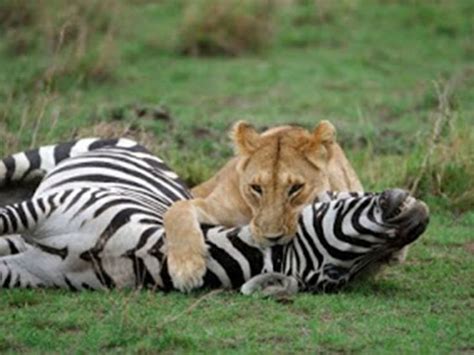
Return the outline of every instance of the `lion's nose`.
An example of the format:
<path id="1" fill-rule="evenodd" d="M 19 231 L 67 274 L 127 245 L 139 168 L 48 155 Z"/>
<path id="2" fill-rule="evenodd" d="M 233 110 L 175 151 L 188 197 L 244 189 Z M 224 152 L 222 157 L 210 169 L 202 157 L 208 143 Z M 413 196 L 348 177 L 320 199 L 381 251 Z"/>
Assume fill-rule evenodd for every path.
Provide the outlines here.
<path id="1" fill-rule="evenodd" d="M 285 236 L 284 234 L 278 234 L 280 235 L 272 236 L 266 236 L 266 239 L 271 242 L 273 243 L 277 243 L 282 240 Z"/>

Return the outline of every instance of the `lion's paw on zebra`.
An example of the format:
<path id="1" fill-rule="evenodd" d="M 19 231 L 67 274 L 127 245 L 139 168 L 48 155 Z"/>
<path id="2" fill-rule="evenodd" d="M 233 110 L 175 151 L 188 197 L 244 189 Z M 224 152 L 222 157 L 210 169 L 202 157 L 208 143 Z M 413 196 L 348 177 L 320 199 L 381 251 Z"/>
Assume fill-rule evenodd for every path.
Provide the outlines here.
<path id="1" fill-rule="evenodd" d="M 328 121 L 320 121 L 311 132 L 298 126 L 276 126 L 259 133 L 252 125 L 244 121 L 239 121 L 233 127 L 231 134 L 235 155 L 223 165 L 216 174 L 191 190 L 194 198 L 177 202 L 164 214 L 164 223 L 167 239 L 168 269 L 175 285 L 182 291 L 199 286 L 206 271 L 206 248 L 199 224 L 211 224 L 237 227 L 250 224 L 253 239 L 262 247 L 278 244 L 287 244 L 296 234 L 300 212 L 307 205 L 315 200 L 318 195 L 328 190 L 364 192 L 362 186 L 355 172 L 336 139 L 336 128 Z"/>
<path id="2" fill-rule="evenodd" d="M 0 212 L 0 288 L 59 287 L 73 290 L 119 288 L 148 288 L 167 291 L 176 289 L 167 268 L 166 237 L 163 227 L 163 214 L 176 201 L 191 198 L 189 191 L 176 174 L 161 160 L 133 141 L 125 139 L 105 140 L 91 138 L 41 148 L 9 156 L 0 162 L 0 182 L 4 195 L 14 190 L 14 186 L 33 186 L 32 196 L 20 202 L 3 205 Z M 247 294 L 260 290 L 267 294 L 282 292 L 325 292 L 337 290 L 368 270 L 374 270 L 388 261 L 392 255 L 417 239 L 425 231 L 429 218 L 428 206 L 402 190 L 393 189 L 380 193 L 326 193 L 319 196 L 319 201 L 308 205 L 301 213 L 295 238 L 289 244 L 263 248 L 253 240 L 249 226 L 228 229 L 221 226 L 201 226 L 207 251 L 205 274 L 200 287 L 215 288 L 241 288 Z"/>

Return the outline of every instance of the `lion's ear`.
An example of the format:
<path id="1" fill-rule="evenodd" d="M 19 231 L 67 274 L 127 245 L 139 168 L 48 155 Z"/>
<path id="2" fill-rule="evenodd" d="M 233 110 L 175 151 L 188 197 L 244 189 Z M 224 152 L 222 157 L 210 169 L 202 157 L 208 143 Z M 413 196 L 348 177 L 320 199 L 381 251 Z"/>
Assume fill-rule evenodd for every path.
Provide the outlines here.
<path id="1" fill-rule="evenodd" d="M 233 140 L 236 151 L 239 155 L 249 155 L 253 153 L 258 147 L 260 142 L 260 136 L 252 125 L 244 121 L 238 121 L 233 127 L 232 131 L 231 136 Z"/>
<path id="2" fill-rule="evenodd" d="M 321 144 L 327 148 L 332 144 L 336 142 L 336 130 L 334 126 L 328 120 L 322 120 L 315 128 L 313 134 L 314 141 L 317 145 Z"/>
<path id="3" fill-rule="evenodd" d="M 335 128 L 329 121 L 323 120 L 316 126 L 307 143 L 303 145 L 304 151 L 308 159 L 316 165 L 324 164 L 326 162 L 330 159 L 332 151 L 331 147 L 336 141 L 336 132 Z"/>

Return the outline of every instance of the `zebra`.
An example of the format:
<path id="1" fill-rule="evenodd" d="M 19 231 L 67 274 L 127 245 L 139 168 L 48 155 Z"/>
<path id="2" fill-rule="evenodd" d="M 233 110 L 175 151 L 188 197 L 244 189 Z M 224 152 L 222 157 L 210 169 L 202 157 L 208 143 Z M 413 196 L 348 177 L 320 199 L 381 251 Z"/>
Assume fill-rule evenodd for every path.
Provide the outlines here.
<path id="1" fill-rule="evenodd" d="M 166 235 L 163 226 L 163 214 L 173 202 L 191 197 L 190 192 L 176 174 L 160 159 L 135 142 L 127 139 L 105 140 L 89 138 L 15 154 L 0 161 L 0 185 L 6 187 L 41 180 L 31 197 L 23 201 L 4 205 L 0 210 L 0 255 L 0 288 L 53 287 L 74 290 L 125 288 L 147 288 L 168 291 L 175 289 L 166 261 Z M 402 190 L 392 189 L 379 193 L 325 193 L 302 211 L 296 237 L 287 245 L 261 248 L 254 242 L 248 226 L 229 228 L 218 226 L 202 226 L 208 252 L 207 269 L 202 288 L 238 288 L 246 295 L 258 289 L 288 288 L 296 292 L 325 292 L 338 290 L 358 276 L 387 262 L 392 254 L 414 241 L 424 232 L 429 220 L 427 205 Z"/>

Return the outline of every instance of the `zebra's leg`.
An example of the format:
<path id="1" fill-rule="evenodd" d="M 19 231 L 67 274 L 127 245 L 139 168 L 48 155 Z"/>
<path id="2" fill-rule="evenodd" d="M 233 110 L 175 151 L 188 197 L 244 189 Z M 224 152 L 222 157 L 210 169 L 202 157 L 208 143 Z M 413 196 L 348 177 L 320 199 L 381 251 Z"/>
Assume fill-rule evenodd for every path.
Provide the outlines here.
<path id="1" fill-rule="evenodd" d="M 81 259 L 77 250 L 65 249 L 56 249 L 38 245 L 25 244 L 27 249 L 23 252 L 18 254 L 0 257 L 0 288 L 29 288 L 50 287 L 70 289 L 74 291 L 86 289 L 104 289 L 105 287 L 102 283 L 93 266 L 89 263 Z M 52 237 L 55 239 L 62 236 Z"/>
<path id="2" fill-rule="evenodd" d="M 271 272 L 258 275 L 252 278 L 242 285 L 240 291 L 245 295 L 249 295 L 258 292 L 265 296 L 274 297 L 285 297 L 293 295 L 297 293 L 299 288 L 298 285 L 298 281 L 294 277 L 275 272 Z"/>
<path id="3" fill-rule="evenodd" d="M 36 274 L 39 270 L 38 265 L 36 265 L 38 258 L 33 258 L 27 250 L 25 252 L 18 254 L 0 257 L 0 288 L 36 288 L 46 286 L 46 283 Z"/>
<path id="4" fill-rule="evenodd" d="M 53 212 L 59 207 L 63 197 L 66 197 L 71 194 L 72 190 L 67 190 L 41 197 L 36 197 L 22 202 L 4 206 L 0 210 L 0 236 L 28 233 L 28 232 L 33 230 L 37 225 L 42 223 Z"/>
<path id="5" fill-rule="evenodd" d="M 25 251 L 26 249 L 26 245 L 24 239 L 20 236 L 22 235 L 12 235 L 2 238 L 0 238 L 0 257 L 4 256 L 17 254 Z"/>

